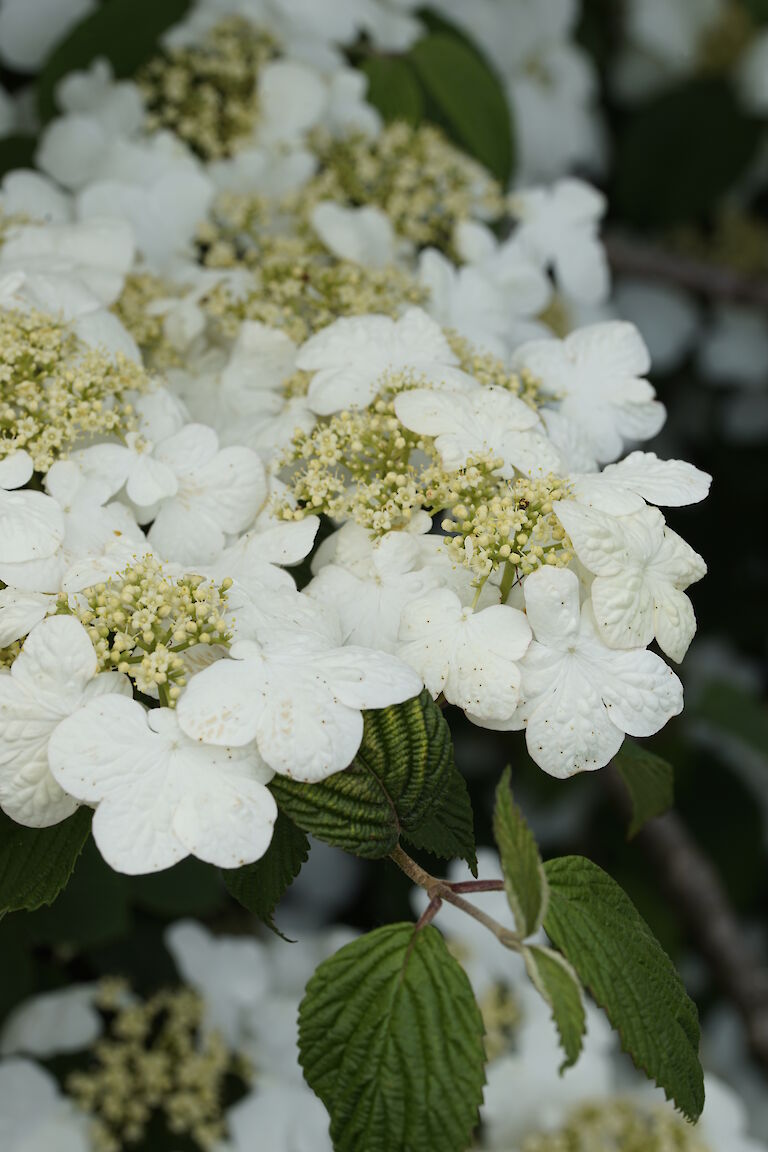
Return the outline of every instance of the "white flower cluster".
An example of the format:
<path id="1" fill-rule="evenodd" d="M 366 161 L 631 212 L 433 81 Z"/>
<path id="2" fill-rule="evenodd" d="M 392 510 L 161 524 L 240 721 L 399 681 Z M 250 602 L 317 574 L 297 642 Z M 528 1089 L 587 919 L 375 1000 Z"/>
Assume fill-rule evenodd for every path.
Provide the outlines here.
<path id="1" fill-rule="evenodd" d="M 185 987 L 160 997 L 175 1017 L 175 1028 L 163 1045 L 143 1026 L 149 1009 L 118 984 L 78 985 L 36 997 L 16 1007 L 0 1033 L 0 1126 L 4 1152 L 47 1147 L 76 1152 L 98 1152 L 111 1146 L 104 1135 L 127 1136 L 154 1111 L 163 1113 L 193 1147 L 243 1152 L 261 1144 L 274 1152 L 331 1152 L 327 1112 L 302 1078 L 297 1058 L 297 1016 L 304 985 L 316 966 L 354 936 L 351 930 L 336 928 L 304 937 L 296 948 L 234 936 L 213 936 L 203 925 L 187 919 L 169 927 L 165 939 Z M 706 1110 L 696 1128 L 686 1123 L 656 1088 L 648 1087 L 620 1053 L 603 1016 L 589 1003 L 584 1051 L 577 1065 L 559 1076 L 558 1040 L 548 1006 L 528 980 L 520 958 L 499 951 L 490 935 L 468 918 L 446 907 L 446 933 L 466 964 L 483 1016 L 489 1065 L 476 1152 L 765 1152 L 764 1145 L 748 1136 L 748 1117 L 742 1100 L 726 1085 L 708 1074 Z M 230 1107 L 207 1092 L 227 1063 L 239 1069 L 245 1082 L 241 1099 Z M 71 1069 L 62 1090 L 43 1064 L 64 1053 Z M 493 915 L 510 918 L 504 893 L 483 894 L 482 905 Z M 99 1061 L 108 1070 L 111 1098 L 108 1112 L 100 1110 Z M 498 859 L 488 852 L 482 860 L 483 876 L 499 873 Z M 171 1069 L 163 1063 L 170 1039 L 181 1049 Z M 105 1019 L 117 1014 L 122 1027 L 105 1026 Z M 150 1078 L 140 1079 L 145 1062 Z M 185 1034 L 197 1033 L 192 1047 Z"/>
<path id="2" fill-rule="evenodd" d="M 434 128 L 384 123 L 365 99 L 366 77 L 347 65 L 340 49 L 363 33 L 382 50 L 404 47 L 420 34 L 406 3 L 200 0 L 135 81 L 114 81 L 105 62 L 64 78 L 56 94 L 63 112 L 42 135 L 37 171 L 11 172 L 0 192 L 0 807 L 23 825 L 46 827 L 90 804 L 96 843 L 112 866 L 129 874 L 163 869 L 189 854 L 229 869 L 259 859 L 270 843 L 277 807 L 267 786 L 274 773 L 313 783 L 350 765 L 363 739 L 363 710 L 398 704 L 426 688 L 485 727 L 525 730 L 529 751 L 543 770 L 560 777 L 606 765 L 628 734 L 649 736 L 683 708 L 680 680 L 650 645 L 681 661 L 696 626 L 686 589 L 706 568 L 657 510 L 702 500 L 710 479 L 689 464 L 625 449 L 656 435 L 665 415 L 647 378 L 649 357 L 637 329 L 614 320 L 577 327 L 579 315 L 604 303 L 610 286 L 598 233 L 604 199 L 579 179 L 508 192 Z M 289 570 L 311 556 L 312 579 L 301 592 Z M 335 529 L 313 552 L 322 513 Z"/>

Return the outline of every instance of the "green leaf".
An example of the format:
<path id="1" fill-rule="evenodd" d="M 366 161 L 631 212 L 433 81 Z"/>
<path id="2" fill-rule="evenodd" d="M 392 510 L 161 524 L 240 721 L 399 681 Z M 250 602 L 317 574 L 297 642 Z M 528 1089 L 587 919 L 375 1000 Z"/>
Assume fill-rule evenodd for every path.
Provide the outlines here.
<path id="1" fill-rule="evenodd" d="M 462 858 L 467 862 L 473 874 L 477 877 L 477 863 L 472 805 L 466 783 L 460 772 L 454 766 L 450 772 L 447 786 L 444 795 L 418 827 L 410 831 L 404 838 L 415 848 L 425 850 L 442 859 Z"/>
<path id="2" fill-rule="evenodd" d="M 369 83 L 367 97 L 368 102 L 377 108 L 386 122 L 401 120 L 416 125 L 424 118 L 424 98 L 417 78 L 406 60 L 394 57 L 369 57 L 362 65 L 362 70 L 367 75 Z"/>
<path id="3" fill-rule="evenodd" d="M 15 169 L 33 167 L 37 141 L 35 136 L 23 134 L 13 134 L 0 139 L 0 177 Z"/>
<path id="4" fill-rule="evenodd" d="M 163 33 L 182 20 L 190 6 L 191 0 L 108 0 L 77 25 L 54 49 L 38 77 L 38 110 L 44 123 L 56 114 L 55 88 L 62 77 L 75 70 L 86 69 L 96 57 L 108 58 L 117 77 L 131 77 L 153 54 Z"/>
<path id="5" fill-rule="evenodd" d="M 398 843 L 401 832 L 414 833 L 444 796 L 454 769 L 450 732 L 443 715 L 426 690 L 420 696 L 397 706 L 365 713 L 363 742 L 351 766 L 317 783 L 307 784 L 276 776 L 270 785 L 280 806 L 299 827 L 320 839 L 360 856 L 374 859 L 388 855 Z"/>
<path id="6" fill-rule="evenodd" d="M 222 871 L 225 885 L 232 896 L 270 928 L 279 934 L 273 919 L 275 908 L 299 872 L 309 853 L 309 845 L 306 835 L 283 812 L 279 812 L 270 845 L 264 856 L 256 862 L 238 869 Z"/>
<path id="7" fill-rule="evenodd" d="M 637 226 L 666 226 L 703 219 L 745 171 L 756 153 L 761 137 L 760 125 L 746 117 L 729 82 L 723 78 L 707 78 L 692 81 L 665 93 L 645 105 L 627 119 L 617 134 L 613 209 Z"/>
<path id="8" fill-rule="evenodd" d="M 493 821 L 494 835 L 499 850 L 508 901 L 513 912 L 517 931 L 526 938 L 536 932 L 544 919 L 548 897 L 548 886 L 541 859 L 535 839 L 519 808 L 514 802 L 511 789 L 511 769 L 507 767 L 498 785 Z"/>
<path id="9" fill-rule="evenodd" d="M 557 1029 L 566 1058 L 560 1068 L 561 1073 L 576 1062 L 580 1054 L 586 1029 L 586 1015 L 581 992 L 581 984 L 573 968 L 563 956 L 549 948 L 533 945 L 524 948 L 523 956 L 530 979 L 552 1010 L 552 1017 Z"/>
<path id="10" fill-rule="evenodd" d="M 632 804 L 633 813 L 628 832 L 628 839 L 632 839 L 648 820 L 660 816 L 674 805 L 674 769 L 666 761 L 627 739 L 613 761 L 627 788 Z"/>
<path id="11" fill-rule="evenodd" d="M 331 1136 L 336 1152 L 465 1152 L 477 1122 L 484 1080 L 483 1022 L 466 974 L 449 952 L 440 933 L 431 925 L 416 933 L 411 923 L 385 926 L 353 941 L 320 966 L 310 981 L 299 1014 L 299 1054 L 307 1082 L 325 1104 L 331 1116 Z"/>
<path id="12" fill-rule="evenodd" d="M 467 38 L 465 34 L 458 25 L 441 14 L 427 7 L 417 10 L 417 18 L 430 33 L 443 33 L 451 36 L 470 48 L 480 55 L 480 50 L 477 45 Z"/>
<path id="13" fill-rule="evenodd" d="M 585 857 L 571 856 L 550 860 L 544 866 L 551 891 L 544 927 L 550 938 L 564 954 L 619 1033 L 624 1049 L 629 1052 L 636 1064 L 658 1083 L 688 1119 L 695 1121 L 701 1113 L 704 1101 L 703 1075 L 698 1058 L 700 1036 L 697 1009 L 688 996 L 676 969 L 626 894 L 609 875 Z"/>
<path id="14" fill-rule="evenodd" d="M 17 910 L 32 910 L 53 902 L 69 880 L 78 857 L 89 835 L 92 813 L 89 808 L 81 808 L 67 820 L 48 828 L 29 828 L 18 824 L 0 812 L 0 915 Z"/>
<path id="15" fill-rule="evenodd" d="M 489 65 L 471 48 L 450 33 L 438 32 L 422 39 L 413 46 L 408 57 L 440 120 L 454 140 L 489 169 L 504 186 L 509 182 L 513 167 L 513 132 L 508 103 L 501 83 Z"/>

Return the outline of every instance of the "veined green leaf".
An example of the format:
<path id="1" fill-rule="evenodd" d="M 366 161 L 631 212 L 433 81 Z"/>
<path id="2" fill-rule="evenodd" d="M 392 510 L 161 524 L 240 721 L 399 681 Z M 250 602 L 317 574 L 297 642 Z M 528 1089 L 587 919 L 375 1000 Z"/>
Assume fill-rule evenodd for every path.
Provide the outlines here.
<path id="1" fill-rule="evenodd" d="M 484 1080 L 483 1022 L 466 974 L 449 952 L 440 933 L 431 925 L 417 932 L 410 923 L 385 926 L 353 941 L 320 966 L 310 981 L 299 1014 L 299 1055 L 307 1082 L 326 1105 L 331 1117 L 331 1135 L 336 1152 L 465 1152 L 478 1119 Z"/>
<path id="2" fill-rule="evenodd" d="M 293 823 L 284 812 L 280 812 L 275 825 L 272 840 L 265 856 L 253 863 L 234 870 L 222 870 L 225 885 L 232 896 L 273 930 L 277 932 L 273 917 L 276 906 L 298 874 L 309 853 L 309 843 L 304 832 Z"/>
<path id="3" fill-rule="evenodd" d="M 318 838 L 362 857 L 375 858 L 386 856 L 395 848 L 402 832 L 415 834 L 445 795 L 454 768 L 452 748 L 448 724 L 426 690 L 420 696 L 399 705 L 366 713 L 362 746 L 350 767 L 317 783 L 303 784 L 278 776 L 270 784 L 280 806 L 299 827 Z"/>
<path id="4" fill-rule="evenodd" d="M 537 844 L 529 827 L 513 798 L 510 784 L 512 771 L 507 767 L 497 788 L 493 823 L 496 842 L 499 849 L 507 896 L 514 915 L 517 931 L 526 937 L 535 933 L 541 925 L 545 915 L 548 897 L 548 886 Z"/>
<path id="5" fill-rule="evenodd" d="M 632 802 L 632 815 L 627 838 L 632 839 L 647 821 L 664 813 L 674 804 L 674 770 L 670 764 L 627 738 L 613 761 L 624 782 Z"/>
<path id="6" fill-rule="evenodd" d="M 89 808 L 81 808 L 65 821 L 47 828 L 29 828 L 18 824 L 0 812 L 0 915 L 10 911 L 35 909 L 53 902 L 69 880 L 78 857 L 90 833 L 92 813 Z"/>
<path id="7" fill-rule="evenodd" d="M 550 900 L 544 926 L 548 935 L 571 964 L 619 1033 L 623 1046 L 638 1066 L 657 1082 L 687 1118 L 696 1121 L 704 1105 L 703 1075 L 698 1056 L 700 1035 L 697 1008 L 688 996 L 675 967 L 620 886 L 600 868 L 585 857 L 571 856 L 550 860 L 544 865 L 550 889 Z"/>
<path id="8" fill-rule="evenodd" d="M 557 1029 L 566 1058 L 560 1068 L 561 1073 L 576 1062 L 581 1052 L 586 1028 L 586 1015 L 582 998 L 580 981 L 574 969 L 562 955 L 546 947 L 532 945 L 525 947 L 523 954 L 527 971 L 532 982 L 552 1010 L 552 1017 Z"/>

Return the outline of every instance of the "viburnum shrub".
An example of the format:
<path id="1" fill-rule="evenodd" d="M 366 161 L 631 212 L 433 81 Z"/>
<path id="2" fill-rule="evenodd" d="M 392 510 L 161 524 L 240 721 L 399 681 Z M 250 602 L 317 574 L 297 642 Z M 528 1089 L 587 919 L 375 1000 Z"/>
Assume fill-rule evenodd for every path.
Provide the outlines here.
<path id="1" fill-rule="evenodd" d="M 385 924 L 319 961 L 299 1007 L 299 1051 L 306 1081 L 326 1107 L 337 1152 L 463 1152 L 476 1130 L 491 1039 L 460 955 L 438 931 L 446 914 L 464 916 L 500 953 L 515 952 L 558 1029 L 564 1070 L 577 1063 L 596 1000 L 634 1060 L 692 1122 L 704 1107 L 697 1012 L 672 964 L 618 883 L 582 855 L 543 860 L 504 775 L 492 819 L 502 875 L 478 868 L 468 789 L 454 762 L 450 723 L 459 708 L 473 724 L 506 733 L 512 762 L 522 745 L 542 771 L 560 779 L 618 763 L 636 805 L 635 826 L 665 806 L 672 769 L 636 746 L 683 710 L 683 689 L 676 673 L 697 628 L 687 590 L 707 569 L 661 512 L 704 500 L 711 478 L 685 461 L 660 459 L 649 446 L 665 421 L 641 332 L 608 312 L 609 274 L 599 235 L 604 196 L 578 178 L 507 188 L 513 161 L 506 99 L 493 72 L 462 40 L 425 32 L 407 3 L 213 4 L 200 0 L 133 69 L 96 60 L 47 78 L 58 112 L 43 130 L 36 169 L 6 175 L 0 201 L 0 790 L 0 901 L 4 910 L 36 907 L 57 897 L 88 835 L 113 870 L 131 875 L 161 871 L 191 855 L 222 871 L 228 890 L 265 924 L 306 858 L 309 835 L 405 875 L 425 893 L 414 921 Z M 70 1078 L 68 1093 L 98 1120 L 99 1148 L 139 1139 L 154 1106 L 205 1149 L 226 1133 L 216 1101 L 232 1052 L 200 1038 L 201 1004 L 169 994 L 144 1004 L 97 1001 L 113 1023 L 96 1061 Z M 568 1133 L 620 1134 L 640 1150 L 695 1137 L 672 1113 L 613 1103 L 597 1113 L 573 1111 L 551 1142 L 523 1144 L 525 1151 L 576 1148 Z M 110 1059 L 129 1069 L 112 1104 L 103 1095 Z M 482 116 L 458 103 L 451 79 L 482 96 Z M 151 1066 L 168 1078 L 163 1101 L 146 1087 Z M 201 1095 L 197 1112 L 181 1089 L 184 1068 Z M 95 36 L 118 0 L 87 17 Z M 477 145 L 462 147 L 468 116 L 478 128 Z M 427 98 L 442 125 L 417 112 Z M 463 859 L 473 878 L 454 878 Z"/>

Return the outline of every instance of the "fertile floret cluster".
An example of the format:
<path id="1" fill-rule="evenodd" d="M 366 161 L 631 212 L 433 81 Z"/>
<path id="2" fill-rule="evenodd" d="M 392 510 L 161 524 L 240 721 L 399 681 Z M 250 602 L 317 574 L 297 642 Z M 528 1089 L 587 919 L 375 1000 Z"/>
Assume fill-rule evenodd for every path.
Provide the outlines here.
<path id="1" fill-rule="evenodd" d="M 682 709 L 682 684 L 660 654 L 681 661 L 696 629 L 687 587 L 705 574 L 703 560 L 668 526 L 660 509 L 703 500 L 710 479 L 694 467 L 642 450 L 666 418 L 649 379 L 649 351 L 635 326 L 612 318 L 578 326 L 585 309 L 610 314 L 608 266 L 598 233 L 606 201 L 574 177 L 508 189 L 434 125 L 383 119 L 367 98 L 367 75 L 350 66 L 361 43 L 382 57 L 406 51 L 424 32 L 416 15 L 379 0 L 334 6 L 287 3 L 220 5 L 198 0 L 135 80 L 114 78 L 104 61 L 63 80 L 37 155 L 41 172 L 13 172 L 3 180 L 0 266 L 0 807 L 26 826 L 46 827 L 90 804 L 95 842 L 111 865 L 128 872 L 160 870 L 191 854 L 225 869 L 255 862 L 268 850 L 277 817 L 273 774 L 310 784 L 349 767 L 363 741 L 363 712 L 400 704 L 424 691 L 499 731 L 522 730 L 535 763 L 558 778 L 604 766 L 630 736 L 652 735 Z M 546 146 L 571 160 L 583 113 L 572 101 L 551 124 Z M 542 171 L 521 117 L 522 171 Z M 515 83 L 538 84 L 532 59 Z"/>
<path id="2" fill-rule="evenodd" d="M 227 593 L 233 582 L 227 579 L 217 584 L 198 575 L 177 574 L 148 553 L 105 582 L 84 589 L 77 598 L 73 613 L 84 625 L 94 646 L 101 671 L 113 669 L 130 677 L 139 692 L 157 696 L 163 705 L 173 707 L 186 681 L 186 664 L 181 654 L 198 645 L 229 645 L 232 621 L 227 619 Z M 69 611 L 65 597 L 62 609 Z"/>
<path id="3" fill-rule="evenodd" d="M 248 140 L 257 122 L 259 110 L 258 78 L 262 66 L 274 54 L 274 43 L 270 35 L 257 29 L 245 18 L 235 16 L 221 21 L 213 27 L 203 44 L 173 47 L 149 61 L 139 72 L 137 79 L 146 107 L 145 129 L 149 132 L 167 129 L 173 132 L 206 161 L 229 155 Z"/>
<path id="4" fill-rule="evenodd" d="M 0 312 L 0 460 L 23 450 L 31 455 L 35 471 L 44 473 L 77 442 L 116 433 L 123 434 L 135 426 L 131 394 L 146 387 L 146 376 L 140 367 L 119 354 L 114 360 L 84 345 L 71 327 L 37 311 L 22 312 L 13 309 Z"/>
<path id="5" fill-rule="evenodd" d="M 92 1119 L 91 1130 L 95 1152 L 120 1152 L 143 1143 L 154 1115 L 162 1116 L 169 1131 L 179 1138 L 188 1138 L 204 1152 L 215 1147 L 226 1131 L 224 1123 L 224 1082 L 229 1075 L 247 1076 L 247 1065 L 243 1059 L 229 1051 L 222 1038 L 215 1033 L 201 1034 L 205 1004 L 196 992 L 185 988 L 158 993 L 143 1002 L 123 994 L 115 1005 L 115 989 L 109 983 L 95 1001 L 106 1017 L 105 1033 L 94 1046 L 90 1067 L 70 1073 L 66 1083 L 68 1094 Z"/>
<path id="6" fill-rule="evenodd" d="M 357 207 L 372 206 L 382 210 L 390 220 L 397 234 L 417 245 L 451 249 L 456 223 L 467 218 L 495 219 L 505 215 L 502 190 L 485 169 L 450 143 L 439 129 L 432 126 L 412 127 L 403 121 L 388 125 L 376 138 L 361 134 L 339 140 L 328 135 L 318 134 L 314 142 L 322 167 L 321 172 L 307 190 L 311 202 L 328 200 Z"/>
<path id="7" fill-rule="evenodd" d="M 520 1152 L 613 1152 L 617 1149 L 627 1152 L 707 1152 L 709 1147 L 688 1124 L 661 1106 L 645 1106 L 637 1100 L 619 1098 L 606 1102 L 582 1104 L 571 1113 L 562 1127 L 553 1132 L 530 1135 L 523 1142 Z"/>

